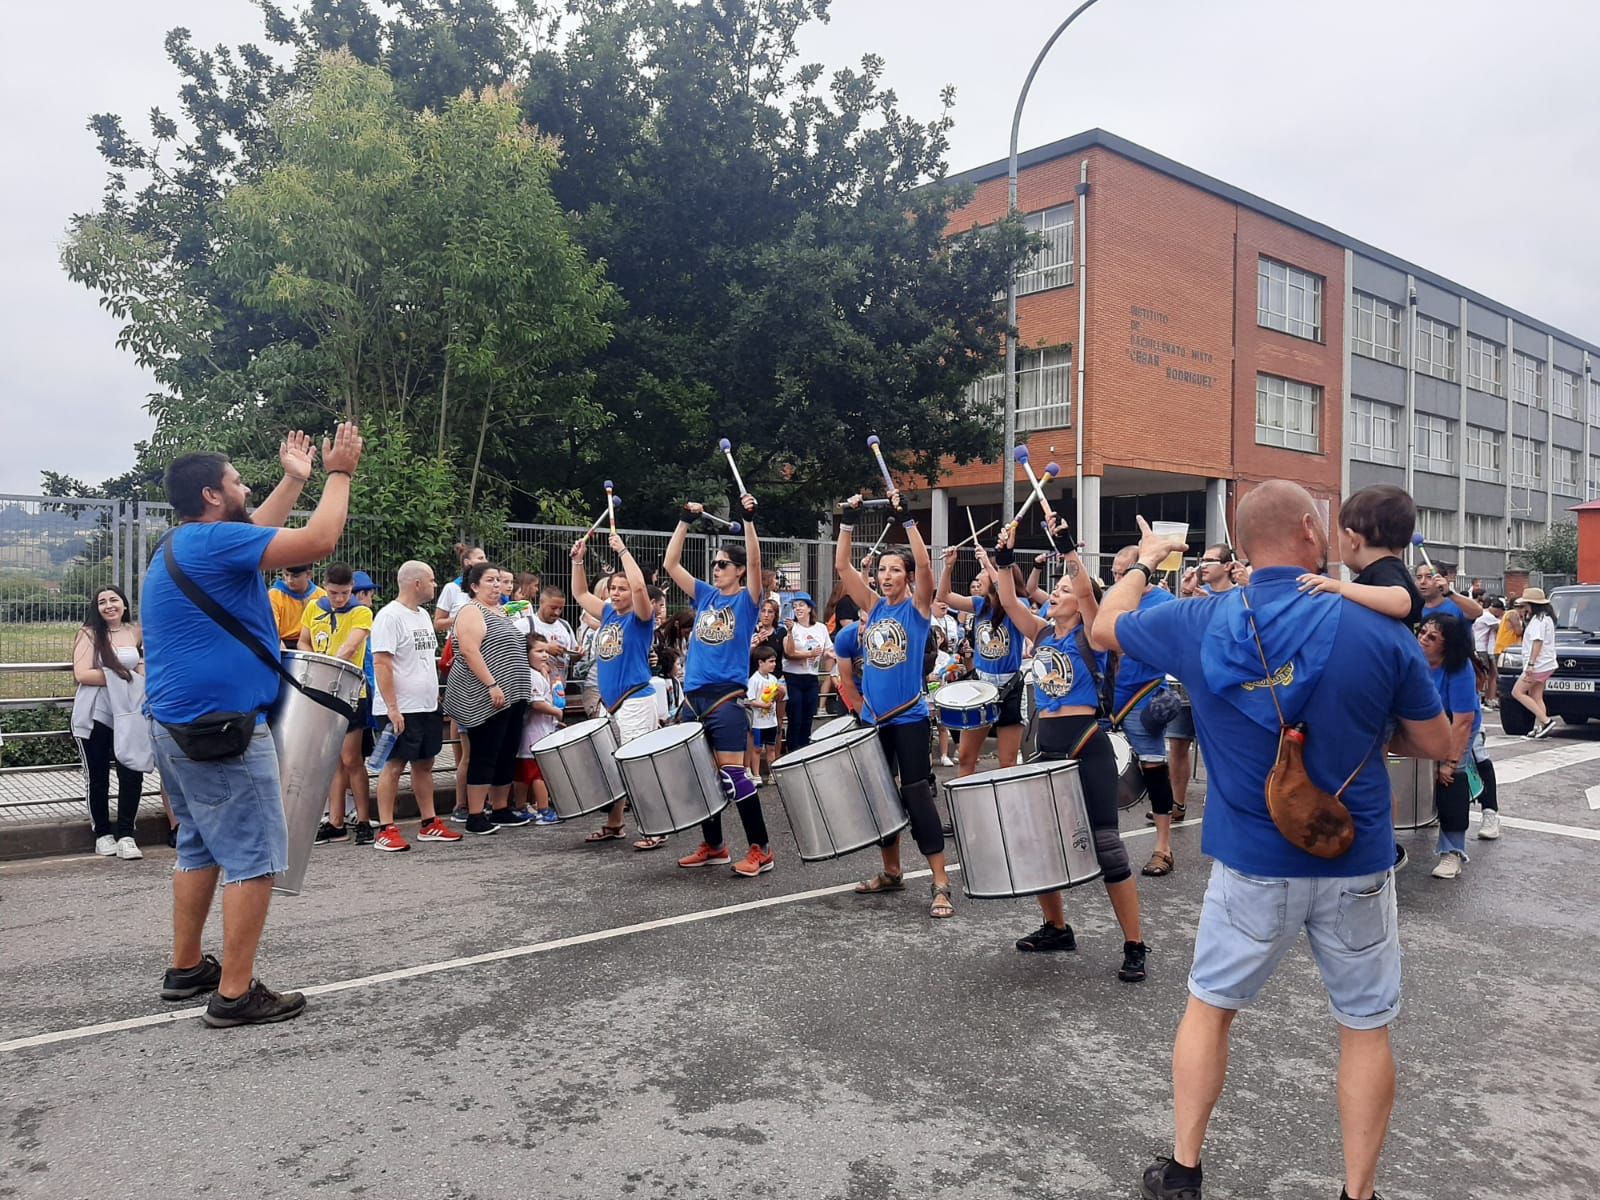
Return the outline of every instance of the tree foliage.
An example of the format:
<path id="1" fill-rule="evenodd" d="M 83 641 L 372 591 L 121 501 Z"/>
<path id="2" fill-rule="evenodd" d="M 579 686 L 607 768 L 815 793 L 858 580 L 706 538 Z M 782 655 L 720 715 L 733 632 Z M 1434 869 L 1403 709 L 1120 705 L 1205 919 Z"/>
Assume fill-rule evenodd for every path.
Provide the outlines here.
<path id="1" fill-rule="evenodd" d="M 1578 571 L 1578 539 L 1577 524 L 1570 522 L 1562 522 L 1551 526 L 1546 536 L 1532 543 L 1521 555 L 1529 569 L 1543 573 L 1576 576 Z"/>

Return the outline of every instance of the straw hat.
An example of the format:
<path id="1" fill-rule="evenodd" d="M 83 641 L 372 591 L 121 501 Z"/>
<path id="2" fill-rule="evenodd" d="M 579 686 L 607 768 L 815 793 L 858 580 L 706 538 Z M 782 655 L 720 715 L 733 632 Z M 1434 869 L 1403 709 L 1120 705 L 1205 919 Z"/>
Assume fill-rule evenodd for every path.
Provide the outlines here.
<path id="1" fill-rule="evenodd" d="M 1540 605 L 1549 603 L 1548 598 L 1543 590 L 1537 587 L 1527 587 L 1517 601 L 1517 605 Z"/>

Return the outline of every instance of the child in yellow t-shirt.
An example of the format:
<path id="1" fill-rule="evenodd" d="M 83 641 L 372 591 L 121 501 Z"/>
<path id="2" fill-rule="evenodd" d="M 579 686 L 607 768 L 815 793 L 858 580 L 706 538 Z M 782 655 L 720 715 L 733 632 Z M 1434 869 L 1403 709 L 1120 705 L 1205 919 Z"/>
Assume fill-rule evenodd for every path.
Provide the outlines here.
<path id="1" fill-rule="evenodd" d="M 343 659 L 364 672 L 374 618 L 369 606 L 352 603 L 354 572 L 347 564 L 333 563 L 325 571 L 326 594 L 306 604 L 301 621 L 297 648 Z M 347 789 L 354 793 L 357 817 L 355 840 L 358 845 L 370 845 L 376 837 L 370 821 L 370 787 L 364 757 L 369 748 L 363 744 L 369 733 L 371 699 L 365 687 L 361 699 L 349 726 L 341 750 L 341 759 L 330 789 L 328 814 L 317 833 L 317 844 L 346 840 L 344 798 Z"/>

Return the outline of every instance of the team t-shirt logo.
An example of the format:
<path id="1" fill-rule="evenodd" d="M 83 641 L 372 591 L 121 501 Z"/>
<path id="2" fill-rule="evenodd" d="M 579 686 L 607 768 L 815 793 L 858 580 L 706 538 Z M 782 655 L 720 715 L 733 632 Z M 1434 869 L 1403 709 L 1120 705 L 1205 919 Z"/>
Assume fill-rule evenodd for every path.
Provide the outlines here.
<path id="1" fill-rule="evenodd" d="M 978 649 L 980 657 L 991 660 L 1001 660 L 1008 656 L 1011 644 L 1010 631 L 1005 623 L 997 623 L 981 622 L 978 627 Z"/>
<path id="2" fill-rule="evenodd" d="M 1075 675 L 1075 668 L 1071 657 L 1053 646 L 1036 648 L 1032 669 L 1032 678 L 1034 683 L 1045 696 L 1056 699 L 1067 696 L 1072 691 Z"/>
<path id="3" fill-rule="evenodd" d="M 902 625 L 895 619 L 883 619 L 871 624 L 866 632 L 867 659 L 870 665 L 879 668 L 891 668 L 907 662 L 908 636 Z"/>
<path id="4" fill-rule="evenodd" d="M 604 624 L 596 636 L 596 645 L 598 657 L 603 660 L 612 660 L 623 651 L 623 629 L 619 621 Z"/>
<path id="5" fill-rule="evenodd" d="M 695 638 L 706 645 L 719 645 L 732 640 L 736 630 L 736 622 L 733 606 L 723 608 L 709 607 L 701 612 L 695 625 Z"/>

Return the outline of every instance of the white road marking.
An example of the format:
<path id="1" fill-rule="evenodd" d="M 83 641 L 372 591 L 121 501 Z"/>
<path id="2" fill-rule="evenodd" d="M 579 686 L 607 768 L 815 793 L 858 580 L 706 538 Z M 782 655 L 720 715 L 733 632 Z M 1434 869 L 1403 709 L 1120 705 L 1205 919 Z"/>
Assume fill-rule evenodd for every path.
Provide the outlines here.
<path id="1" fill-rule="evenodd" d="M 1600 785 L 1589 787 L 1586 791 L 1586 796 L 1590 810 L 1600 810 Z"/>
<path id="2" fill-rule="evenodd" d="M 1516 783 L 1558 769 L 1600 759 L 1600 742 L 1586 741 L 1567 745 L 1557 745 L 1495 765 L 1498 784 Z"/>
<path id="3" fill-rule="evenodd" d="M 29 867 L 51 866 L 97 860 L 116 861 L 115 856 L 103 856 L 92 854 L 28 859 L 20 859 L 0 864 L 0 871 Z"/>
<path id="4" fill-rule="evenodd" d="M 1583 840 L 1600 842 L 1600 829 L 1583 828 L 1529 819 L 1501 815 L 1501 823 L 1504 827 L 1551 834 Z M 1481 820 L 1479 814 L 1473 813 L 1470 820 L 1477 822 Z"/>

